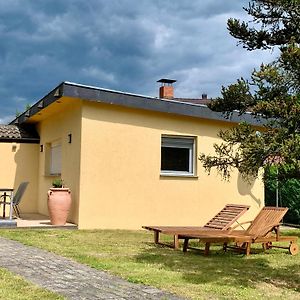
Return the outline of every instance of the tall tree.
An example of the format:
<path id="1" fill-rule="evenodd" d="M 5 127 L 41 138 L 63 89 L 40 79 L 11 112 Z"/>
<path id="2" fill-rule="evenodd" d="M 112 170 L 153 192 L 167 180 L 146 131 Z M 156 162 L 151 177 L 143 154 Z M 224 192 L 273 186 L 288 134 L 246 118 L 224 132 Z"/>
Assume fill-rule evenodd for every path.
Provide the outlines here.
<path id="1" fill-rule="evenodd" d="M 269 168 L 273 163 L 277 165 L 279 179 L 285 180 L 291 178 L 300 178 L 300 46 L 300 0 L 252 0 L 244 10 L 252 17 L 252 21 L 242 21 L 235 19 L 228 19 L 228 29 L 231 35 L 238 39 L 238 43 L 243 45 L 247 50 L 268 49 L 277 46 L 280 50 L 280 55 L 272 63 L 262 64 L 259 70 L 254 70 L 249 80 L 241 78 L 235 83 L 227 87 L 222 87 L 221 96 L 209 105 L 212 110 L 222 112 L 229 118 L 232 112 L 237 110 L 241 114 L 249 111 L 254 118 L 261 119 L 263 124 L 263 129 L 255 128 L 244 122 L 229 130 L 222 131 L 218 134 L 224 141 L 220 144 L 214 144 L 215 155 L 206 155 L 202 154 L 199 158 L 208 172 L 215 167 L 224 178 L 228 179 L 232 170 L 236 167 L 245 179 L 257 178 L 260 167 Z"/>
<path id="2" fill-rule="evenodd" d="M 248 50 L 263 49 L 268 49 L 274 46 L 279 46 L 287 44 L 293 39 L 298 43 L 300 42 L 300 29 L 299 0 L 252 0 L 244 10 L 254 19 L 250 22 L 241 21 L 233 18 L 228 20 L 228 28 L 231 35 L 239 40 Z M 250 27 L 249 25 L 254 23 L 260 25 Z"/>

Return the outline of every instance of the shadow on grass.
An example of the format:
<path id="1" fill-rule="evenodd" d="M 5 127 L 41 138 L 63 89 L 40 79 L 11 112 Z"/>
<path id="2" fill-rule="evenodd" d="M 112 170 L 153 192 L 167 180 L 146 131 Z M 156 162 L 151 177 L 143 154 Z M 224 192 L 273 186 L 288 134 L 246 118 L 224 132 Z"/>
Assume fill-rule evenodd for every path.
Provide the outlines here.
<path id="1" fill-rule="evenodd" d="M 276 286 L 276 288 L 281 288 L 290 289 L 294 291 L 300 292 L 300 254 L 297 256 L 292 256 L 288 254 L 287 250 L 277 249 L 273 249 L 266 253 L 261 253 L 261 249 L 255 249 L 258 254 L 253 254 L 248 257 L 240 254 L 229 252 L 224 253 L 219 247 L 213 247 L 210 256 L 206 257 L 201 253 L 194 251 L 190 251 L 184 254 L 183 252 L 152 245 L 152 247 L 149 246 L 149 250 L 145 250 L 136 257 L 136 261 L 142 263 L 158 265 L 170 271 L 180 272 L 184 281 L 194 284 L 199 284 L 212 283 L 221 286 L 227 285 L 232 287 L 241 288 L 254 288 L 258 285 L 267 283 Z"/>

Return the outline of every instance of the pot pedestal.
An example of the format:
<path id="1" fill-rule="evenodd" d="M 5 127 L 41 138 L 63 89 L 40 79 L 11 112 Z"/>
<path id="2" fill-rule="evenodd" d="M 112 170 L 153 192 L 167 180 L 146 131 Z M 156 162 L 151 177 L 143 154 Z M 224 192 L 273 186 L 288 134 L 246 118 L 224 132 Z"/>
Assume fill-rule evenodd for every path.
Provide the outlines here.
<path id="1" fill-rule="evenodd" d="M 48 192 L 48 208 L 50 219 L 52 225 L 65 225 L 67 220 L 68 215 L 71 205 L 71 193 L 69 189 L 70 188 L 50 188 Z"/>

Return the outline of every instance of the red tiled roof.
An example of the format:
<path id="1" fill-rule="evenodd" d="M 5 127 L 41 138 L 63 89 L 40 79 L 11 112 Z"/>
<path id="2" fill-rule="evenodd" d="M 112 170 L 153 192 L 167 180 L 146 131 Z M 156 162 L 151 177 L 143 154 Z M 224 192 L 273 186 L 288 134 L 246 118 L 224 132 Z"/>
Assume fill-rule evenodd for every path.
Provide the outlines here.
<path id="1" fill-rule="evenodd" d="M 9 142 L 16 141 L 22 141 L 27 142 L 25 141 L 35 142 L 39 142 L 39 137 L 37 133 L 35 131 L 26 129 L 22 127 L 15 125 L 0 125 L 0 141 L 5 141 Z"/>
<path id="2" fill-rule="evenodd" d="M 181 102 L 185 102 L 189 103 L 198 104 L 207 105 L 210 101 L 211 103 L 212 99 L 205 99 L 189 98 L 173 98 L 175 99 L 171 99 L 173 100 Z"/>

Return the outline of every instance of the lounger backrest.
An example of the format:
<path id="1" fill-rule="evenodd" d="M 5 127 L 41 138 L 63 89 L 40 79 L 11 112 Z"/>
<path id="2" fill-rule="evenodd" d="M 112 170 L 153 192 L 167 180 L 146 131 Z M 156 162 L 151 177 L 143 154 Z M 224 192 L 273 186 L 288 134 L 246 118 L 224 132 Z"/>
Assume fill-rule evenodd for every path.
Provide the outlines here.
<path id="1" fill-rule="evenodd" d="M 288 210 L 288 208 L 278 207 L 264 207 L 256 217 L 253 221 L 252 223 L 246 231 L 245 235 L 246 234 L 256 237 L 263 237 L 267 235 L 270 231 L 282 221 L 283 217 L 286 213 Z"/>
<path id="2" fill-rule="evenodd" d="M 14 193 L 13 202 L 14 205 L 18 205 L 19 204 L 24 193 L 26 189 L 28 184 L 30 183 L 28 182 L 22 182 L 19 186 L 15 194 Z"/>
<path id="3" fill-rule="evenodd" d="M 211 229 L 225 230 L 229 229 L 232 224 L 243 214 L 248 210 L 250 206 L 237 204 L 227 204 L 219 213 L 203 226 L 206 228 Z"/>

